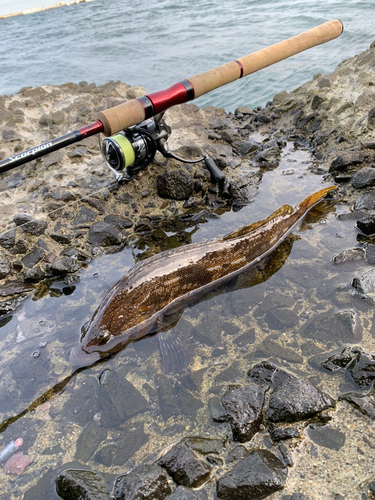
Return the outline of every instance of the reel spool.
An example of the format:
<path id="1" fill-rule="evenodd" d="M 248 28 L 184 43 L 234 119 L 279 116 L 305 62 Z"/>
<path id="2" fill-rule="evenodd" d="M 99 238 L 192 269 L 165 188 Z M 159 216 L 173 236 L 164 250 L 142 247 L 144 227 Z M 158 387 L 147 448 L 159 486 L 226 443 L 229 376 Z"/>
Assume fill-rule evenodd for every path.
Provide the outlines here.
<path id="1" fill-rule="evenodd" d="M 139 172 L 145 168 L 153 159 L 157 150 L 166 158 L 173 158 L 184 163 L 197 163 L 203 161 L 211 174 L 211 182 L 223 181 L 225 176 L 217 166 L 214 161 L 205 154 L 201 158 L 194 160 L 190 160 L 179 157 L 170 151 L 167 140 L 171 133 L 171 129 L 162 118 L 164 113 L 161 113 L 152 118 L 145 120 L 141 124 L 122 131 L 110 137 L 106 137 L 100 145 L 101 152 L 107 165 L 115 174 L 118 182 L 128 182 Z"/>

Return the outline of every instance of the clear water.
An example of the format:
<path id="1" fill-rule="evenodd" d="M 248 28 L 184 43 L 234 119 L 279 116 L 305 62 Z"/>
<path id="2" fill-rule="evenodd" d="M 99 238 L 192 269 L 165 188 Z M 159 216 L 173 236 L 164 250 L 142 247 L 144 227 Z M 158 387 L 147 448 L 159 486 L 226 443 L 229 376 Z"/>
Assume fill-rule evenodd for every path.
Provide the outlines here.
<path id="1" fill-rule="evenodd" d="M 206 0 L 178 2 L 171 0 L 151 0 L 147 2 L 123 0 L 97 0 L 93 2 L 69 6 L 33 14 L 0 20 L 1 47 L 0 52 L 0 94 L 13 94 L 25 86 L 30 86 L 85 81 L 101 84 L 111 80 L 119 80 L 132 85 L 143 85 L 148 93 L 160 90 L 181 80 L 240 57 L 310 29 L 328 20 L 338 18 L 345 24 L 344 33 L 338 39 L 300 54 L 200 98 L 197 105 L 213 105 L 223 107 L 228 111 L 233 110 L 239 105 L 262 106 L 278 92 L 296 88 L 319 72 L 324 74 L 333 71 L 342 60 L 366 50 L 375 38 L 375 17 L 373 13 L 373 2 L 353 0 L 329 0 L 317 2 L 313 0 Z"/>

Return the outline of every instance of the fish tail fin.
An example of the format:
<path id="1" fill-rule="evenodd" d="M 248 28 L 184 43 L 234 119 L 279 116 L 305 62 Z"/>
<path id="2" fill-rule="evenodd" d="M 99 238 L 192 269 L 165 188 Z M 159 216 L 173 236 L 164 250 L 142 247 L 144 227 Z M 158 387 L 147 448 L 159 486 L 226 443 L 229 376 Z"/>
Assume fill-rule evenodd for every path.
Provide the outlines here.
<path id="1" fill-rule="evenodd" d="M 314 205 L 326 196 L 327 193 L 337 188 L 337 186 L 330 186 L 328 187 L 323 189 L 311 195 L 305 199 L 300 203 L 298 205 L 296 208 L 301 209 L 304 211 L 308 210 Z"/>

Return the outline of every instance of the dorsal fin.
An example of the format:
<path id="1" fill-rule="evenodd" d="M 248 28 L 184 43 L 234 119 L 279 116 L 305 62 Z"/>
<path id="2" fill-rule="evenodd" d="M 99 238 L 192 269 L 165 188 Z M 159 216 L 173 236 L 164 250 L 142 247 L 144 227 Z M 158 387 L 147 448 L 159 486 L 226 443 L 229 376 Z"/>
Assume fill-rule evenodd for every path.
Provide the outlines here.
<path id="1" fill-rule="evenodd" d="M 245 235 L 255 230 L 269 222 L 270 220 L 274 219 L 279 216 L 284 215 L 290 214 L 294 213 L 294 208 L 288 204 L 284 204 L 265 219 L 253 223 L 247 226 L 241 228 L 223 237 L 224 241 L 240 237 Z"/>

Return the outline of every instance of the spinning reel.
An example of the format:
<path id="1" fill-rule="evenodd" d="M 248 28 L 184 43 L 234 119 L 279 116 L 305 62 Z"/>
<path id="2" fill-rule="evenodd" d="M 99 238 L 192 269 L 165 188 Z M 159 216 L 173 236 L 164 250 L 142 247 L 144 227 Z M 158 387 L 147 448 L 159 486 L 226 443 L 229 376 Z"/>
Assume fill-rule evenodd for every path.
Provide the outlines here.
<path id="1" fill-rule="evenodd" d="M 212 158 L 205 154 L 200 158 L 193 160 L 184 159 L 176 155 L 170 151 L 167 141 L 171 133 L 171 128 L 165 122 L 163 118 L 164 113 L 160 113 L 154 117 L 147 119 L 138 125 L 122 131 L 110 137 L 106 137 L 101 144 L 101 151 L 107 165 L 115 174 L 118 182 L 128 182 L 139 172 L 148 166 L 153 159 L 158 150 L 165 158 L 173 158 L 184 163 L 188 163 L 192 164 L 204 161 L 207 168 L 210 172 L 211 176 L 211 182 L 215 183 L 223 180 L 225 176 L 217 166 Z"/>

